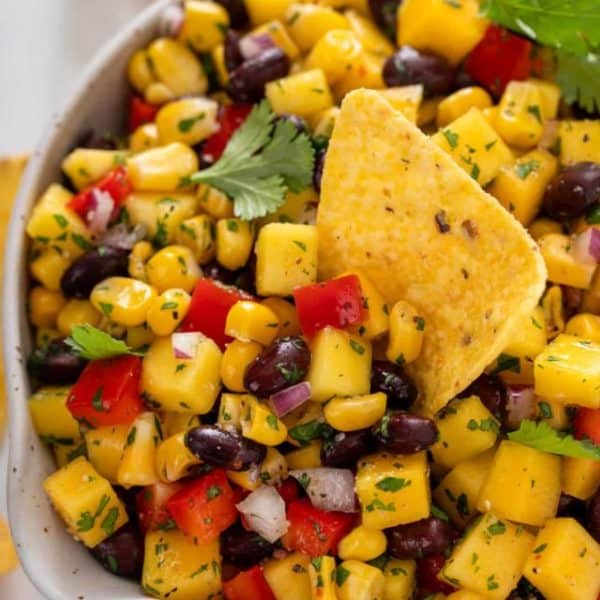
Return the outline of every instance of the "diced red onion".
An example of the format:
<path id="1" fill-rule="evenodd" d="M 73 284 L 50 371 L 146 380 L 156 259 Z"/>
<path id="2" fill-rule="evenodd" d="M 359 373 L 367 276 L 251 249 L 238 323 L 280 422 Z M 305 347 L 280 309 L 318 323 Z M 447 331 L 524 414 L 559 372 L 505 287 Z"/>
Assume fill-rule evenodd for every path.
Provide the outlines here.
<path id="1" fill-rule="evenodd" d="M 266 486 L 262 486 L 246 497 L 243 501 L 236 505 L 239 512 L 244 515 L 247 524 L 249 528 L 271 543 L 274 543 L 286 533 L 290 524 L 286 519 L 286 514 L 285 503 L 280 495 L 273 487 Z"/>
<path id="2" fill-rule="evenodd" d="M 260 54 L 266 50 L 275 47 L 275 43 L 269 34 L 249 34 L 242 38 L 239 45 L 241 54 L 246 61 Z"/>
<path id="3" fill-rule="evenodd" d="M 338 511 L 348 513 L 352 513 L 357 511 L 354 487 L 354 476 L 351 470 L 347 469 L 325 468 L 315 468 L 311 469 L 289 471 L 289 475 L 293 477 L 300 483 L 307 493 L 314 507 L 327 511 Z"/>
<path id="4" fill-rule="evenodd" d="M 111 195 L 106 192 L 93 187 L 91 194 L 92 201 L 86 215 L 86 221 L 91 232 L 94 234 L 102 233 L 106 230 L 112 213 L 114 208 L 114 201 Z"/>
<path id="5" fill-rule="evenodd" d="M 533 386 L 517 385 L 507 386 L 507 401 L 506 405 L 507 419 L 507 424 L 509 428 L 518 428 L 522 420 L 533 417 L 535 412 L 535 395 Z"/>
<path id="6" fill-rule="evenodd" d="M 302 382 L 277 392 L 271 396 L 270 401 L 273 410 L 278 417 L 283 417 L 309 400 L 311 396 L 311 387 L 309 382 Z"/>
<path id="7" fill-rule="evenodd" d="M 179 332 L 172 334 L 172 345 L 174 356 L 177 359 L 189 360 L 195 358 L 198 345 L 205 337 L 201 332 Z"/>
<path id="8" fill-rule="evenodd" d="M 573 242 L 572 247 L 573 255 L 577 262 L 584 264 L 594 265 L 600 263 L 600 229 L 593 226 L 590 227 L 584 232 L 576 236 Z"/>
<path id="9" fill-rule="evenodd" d="M 177 37 L 180 32 L 184 22 L 184 11 L 182 7 L 178 5 L 170 5 L 162 12 L 159 23 L 158 32 L 160 37 Z"/>
<path id="10" fill-rule="evenodd" d="M 109 246 L 126 250 L 131 250 L 136 243 L 144 238 L 146 234 L 146 227 L 140 224 L 136 225 L 133 229 L 129 229 L 124 223 L 120 223 L 108 229 L 98 240 L 99 245 Z"/>

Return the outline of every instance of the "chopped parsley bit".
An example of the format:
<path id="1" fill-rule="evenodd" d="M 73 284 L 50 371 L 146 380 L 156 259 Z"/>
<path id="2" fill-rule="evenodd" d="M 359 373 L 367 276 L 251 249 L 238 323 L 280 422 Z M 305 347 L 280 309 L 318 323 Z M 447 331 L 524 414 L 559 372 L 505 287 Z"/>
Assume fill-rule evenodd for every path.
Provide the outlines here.
<path id="1" fill-rule="evenodd" d="M 499 426 L 497 422 L 494 418 L 491 417 L 486 419 L 482 419 L 478 422 L 474 419 L 470 419 L 467 424 L 467 428 L 471 431 L 477 431 L 499 433 Z"/>
<path id="2" fill-rule="evenodd" d="M 303 472 L 300 476 L 296 478 L 298 482 L 302 487 L 305 490 L 307 490 L 309 485 L 310 485 L 311 480 L 307 473 Z"/>
<path id="3" fill-rule="evenodd" d="M 132 428 L 128 434 L 126 441 L 126 447 L 130 446 L 135 442 L 137 431 L 136 427 L 132 427 Z"/>
<path id="4" fill-rule="evenodd" d="M 269 427 L 274 430 L 278 431 L 279 429 L 277 416 L 270 414 L 266 416 L 266 421 Z"/>
<path id="5" fill-rule="evenodd" d="M 470 510 L 468 504 L 468 498 L 465 493 L 461 493 L 456 499 L 456 503 L 457 509 L 460 515 L 466 517 L 470 516 Z"/>
<path id="6" fill-rule="evenodd" d="M 77 532 L 86 532 L 91 530 L 94 526 L 95 520 L 91 513 L 86 511 L 80 515 L 80 519 L 76 522 L 77 528 Z"/>
<path id="7" fill-rule="evenodd" d="M 359 343 L 354 340 L 351 339 L 349 343 L 353 351 L 362 356 L 365 352 L 365 347 Z"/>
<path id="8" fill-rule="evenodd" d="M 395 363 L 399 366 L 404 366 L 406 360 L 403 354 L 402 353 L 395 359 Z"/>
<path id="9" fill-rule="evenodd" d="M 189 365 L 181 363 L 183 364 L 177 364 L 175 372 L 177 373 L 185 369 L 185 368 Z"/>
<path id="10" fill-rule="evenodd" d="M 100 307 L 102 311 L 105 316 L 110 316 L 113 310 L 114 306 L 110 303 L 100 302 Z"/>
<path id="11" fill-rule="evenodd" d="M 402 489 L 411 485 L 411 480 L 406 479 L 402 478 L 390 477 L 386 477 L 380 481 L 374 486 L 378 489 L 388 492 L 396 492 L 402 490 Z"/>
<path id="12" fill-rule="evenodd" d="M 473 179 L 477 181 L 480 174 L 480 169 L 477 163 L 474 163 L 472 167 L 471 172 L 470 174 Z"/>
<path id="13" fill-rule="evenodd" d="M 292 427 L 289 431 L 290 436 L 302 445 L 307 445 L 310 441 L 321 438 L 322 439 L 330 439 L 333 435 L 333 431 L 331 427 L 325 423 L 315 420 Z"/>
<path id="14" fill-rule="evenodd" d="M 531 321 L 533 326 L 541 330 L 543 329 L 542 325 L 533 317 L 531 317 Z"/>
<path id="15" fill-rule="evenodd" d="M 506 531 L 506 526 L 502 521 L 498 521 L 490 525 L 487 529 L 488 533 L 493 536 L 498 535 L 504 534 Z"/>
<path id="16" fill-rule="evenodd" d="M 535 117 L 537 121 L 541 124 L 542 122 L 542 118 L 540 110 L 540 107 L 537 105 L 529 105 L 527 108 L 527 112 Z"/>
<path id="17" fill-rule="evenodd" d="M 208 569 L 208 564 L 206 563 L 202 565 L 197 569 L 197 570 L 190 574 L 189 578 L 194 578 L 200 574 L 207 571 Z"/>
<path id="18" fill-rule="evenodd" d="M 261 481 L 264 483 L 265 483 L 271 480 L 271 474 L 265 471 L 263 472 L 261 472 L 259 476 Z"/>
<path id="19" fill-rule="evenodd" d="M 302 379 L 304 375 L 304 371 L 302 370 L 295 364 L 292 365 L 291 368 L 287 368 L 284 363 L 278 363 L 274 366 L 279 372 L 285 380 L 285 381 L 291 385 L 298 383 Z"/>
<path id="20" fill-rule="evenodd" d="M 520 373 L 521 370 L 520 365 L 520 361 L 519 357 L 513 356 L 503 353 L 498 356 L 496 363 L 496 367 L 492 370 L 490 374 L 495 375 L 501 372 L 505 371 L 509 371 L 517 373 Z"/>
<path id="21" fill-rule="evenodd" d="M 521 180 L 525 180 L 531 173 L 536 171 L 539 169 L 540 165 L 539 161 L 535 160 L 531 160 L 526 162 L 517 164 L 515 168 L 517 175 Z"/>
<path id="22" fill-rule="evenodd" d="M 560 362 L 562 359 L 560 357 L 552 356 L 548 356 L 546 360 L 548 361 L 546 362 Z"/>
<path id="23" fill-rule="evenodd" d="M 479 555 L 473 551 L 471 559 L 471 564 L 473 564 L 473 565 L 478 561 Z"/>
<path id="24" fill-rule="evenodd" d="M 188 133 L 194 127 L 195 123 L 205 118 L 206 114 L 203 112 L 197 115 L 197 116 L 180 120 L 178 124 L 178 128 L 181 133 Z"/>
<path id="25" fill-rule="evenodd" d="M 380 510 L 385 511 L 392 512 L 396 510 L 395 503 L 391 502 L 389 504 L 385 504 L 382 500 L 378 498 L 374 498 L 372 502 L 366 506 L 367 512 L 372 512 L 376 510 Z"/>
<path id="26" fill-rule="evenodd" d="M 533 552 L 533 553 L 537 554 L 541 553 L 546 549 L 548 544 L 542 544 L 534 549 Z"/>
<path id="27" fill-rule="evenodd" d="M 86 251 L 92 248 L 92 244 L 82 236 L 78 234 L 74 233 L 71 233 L 71 236 L 72 240 L 77 246 Z"/>
<path id="28" fill-rule="evenodd" d="M 220 487 L 216 485 L 212 485 L 208 488 L 207 493 L 207 499 L 210 501 L 219 496 L 222 495 L 222 491 Z"/>
<path id="29" fill-rule="evenodd" d="M 170 546 L 166 543 L 159 543 L 155 545 L 155 555 L 157 556 L 169 549 L 167 548 Z"/>
<path id="30" fill-rule="evenodd" d="M 458 145 L 459 138 L 459 134 L 454 132 L 449 129 L 445 129 L 441 131 L 448 143 L 452 149 L 456 148 Z"/>
<path id="31" fill-rule="evenodd" d="M 119 514 L 119 508 L 114 507 L 109 510 L 107 515 L 101 524 L 101 528 L 105 531 L 106 535 L 109 536 L 113 534 L 115 527 Z"/>
<path id="32" fill-rule="evenodd" d="M 68 226 L 68 221 L 63 215 L 59 214 L 53 214 L 53 217 L 59 226 L 60 227 L 64 229 Z"/>
<path id="33" fill-rule="evenodd" d="M 224 35 L 227 34 L 227 33 L 229 29 L 229 25 L 225 23 L 221 22 L 217 22 L 215 25 L 218 30 Z"/>
<path id="34" fill-rule="evenodd" d="M 485 145 L 484 147 L 486 151 L 489 151 L 496 144 L 498 140 L 493 140 Z"/>
<path id="35" fill-rule="evenodd" d="M 96 391 L 92 399 L 92 406 L 96 411 L 101 412 L 106 412 L 102 399 L 103 392 L 103 388 L 101 385 Z"/>
<path id="36" fill-rule="evenodd" d="M 166 302 L 162 304 L 160 308 L 162 310 L 171 310 L 176 309 L 178 308 L 178 304 L 175 302 Z"/>
<path id="37" fill-rule="evenodd" d="M 422 317 L 418 316 L 414 318 L 414 319 L 416 326 L 417 331 L 423 331 L 425 328 L 425 319 Z"/>
<path id="38" fill-rule="evenodd" d="M 538 404 L 539 414 L 541 418 L 546 419 L 553 419 L 553 413 L 552 408 L 548 402 L 544 401 L 540 401 Z"/>
<path id="39" fill-rule="evenodd" d="M 335 572 L 335 577 L 336 585 L 339 587 L 343 586 L 346 581 L 350 575 L 350 571 L 343 566 L 344 565 L 339 565 Z"/>
<path id="40" fill-rule="evenodd" d="M 297 240 L 293 240 L 293 243 L 298 247 L 305 252 L 307 251 L 307 247 L 305 243 Z"/>
<path id="41" fill-rule="evenodd" d="M 432 504 L 431 509 L 431 514 L 435 517 L 441 520 L 448 522 L 449 518 L 447 514 L 436 506 Z"/>
<path id="42" fill-rule="evenodd" d="M 228 219 L 226 223 L 227 229 L 232 232 L 237 232 L 239 228 L 238 223 L 236 220 L 232 219 Z"/>
<path id="43" fill-rule="evenodd" d="M 117 573 L 118 569 L 118 563 L 114 555 L 108 555 L 106 559 L 107 565 L 109 569 L 112 573 Z"/>
<path id="44" fill-rule="evenodd" d="M 183 232 L 192 239 L 196 241 L 197 238 L 195 230 L 184 223 L 181 223 L 179 226 L 180 230 Z"/>

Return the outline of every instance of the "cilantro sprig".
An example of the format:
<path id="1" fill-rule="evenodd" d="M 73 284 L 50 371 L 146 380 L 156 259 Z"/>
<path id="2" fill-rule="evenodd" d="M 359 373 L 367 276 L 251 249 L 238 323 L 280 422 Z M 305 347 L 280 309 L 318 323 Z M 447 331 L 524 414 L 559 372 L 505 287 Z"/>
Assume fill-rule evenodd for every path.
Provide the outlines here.
<path id="1" fill-rule="evenodd" d="M 65 343 L 72 348 L 77 355 L 87 360 L 94 360 L 105 359 L 128 354 L 140 356 L 142 353 L 135 351 L 124 342 L 116 339 L 99 329 L 88 324 L 73 326 L 70 337 L 65 339 Z"/>
<path id="2" fill-rule="evenodd" d="M 531 447 L 544 452 L 571 457 L 588 459 L 600 461 L 600 447 L 589 440 L 576 440 L 572 435 L 557 431 L 551 427 L 545 422 L 537 422 L 529 420 L 523 420 L 518 430 L 508 434 L 508 438 L 512 441 Z"/>
<path id="3" fill-rule="evenodd" d="M 247 119 L 231 138 L 222 156 L 215 164 L 192 175 L 183 181 L 183 185 L 205 183 L 228 195 L 234 202 L 234 212 L 237 217 L 247 220 L 258 218 L 275 211 L 283 204 L 287 190 L 297 193 L 309 186 L 312 180 L 314 161 L 314 149 L 307 135 L 299 132 L 289 120 L 277 119 L 268 102 L 264 101 L 254 108 Z"/>

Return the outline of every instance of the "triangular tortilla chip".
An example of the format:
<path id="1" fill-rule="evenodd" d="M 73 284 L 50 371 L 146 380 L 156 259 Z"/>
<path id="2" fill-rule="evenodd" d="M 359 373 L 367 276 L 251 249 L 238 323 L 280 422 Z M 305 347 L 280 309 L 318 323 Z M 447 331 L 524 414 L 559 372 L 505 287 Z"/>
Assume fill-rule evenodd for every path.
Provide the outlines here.
<path id="1" fill-rule="evenodd" d="M 318 212 L 320 278 L 329 278 L 351 268 L 362 268 L 391 305 L 402 298 L 415 305 L 426 320 L 423 350 L 418 360 L 407 368 L 419 387 L 424 411 L 432 415 L 476 378 L 505 347 L 519 319 L 534 308 L 544 289 L 546 276 L 545 266 L 535 243 L 515 219 L 420 131 L 374 92 L 358 90 L 346 96 L 329 145 Z"/>

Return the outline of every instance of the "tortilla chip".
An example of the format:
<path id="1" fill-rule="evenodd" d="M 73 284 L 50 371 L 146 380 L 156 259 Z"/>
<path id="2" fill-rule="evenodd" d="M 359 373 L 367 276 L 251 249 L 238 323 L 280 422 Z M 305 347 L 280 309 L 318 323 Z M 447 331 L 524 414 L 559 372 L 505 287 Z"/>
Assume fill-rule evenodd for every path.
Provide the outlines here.
<path id="1" fill-rule="evenodd" d="M 544 289 L 546 276 L 545 266 L 535 243 L 518 222 L 416 127 L 410 123 L 376 92 L 358 90 L 346 96 L 330 142 L 323 178 L 321 199 L 318 211 L 320 279 L 330 278 L 348 269 L 362 268 L 391 305 L 401 299 L 414 304 L 426 320 L 423 350 L 417 361 L 407 367 L 419 387 L 424 411 L 432 415 L 482 373 L 484 369 L 505 347 L 521 316 L 532 311 Z"/>

